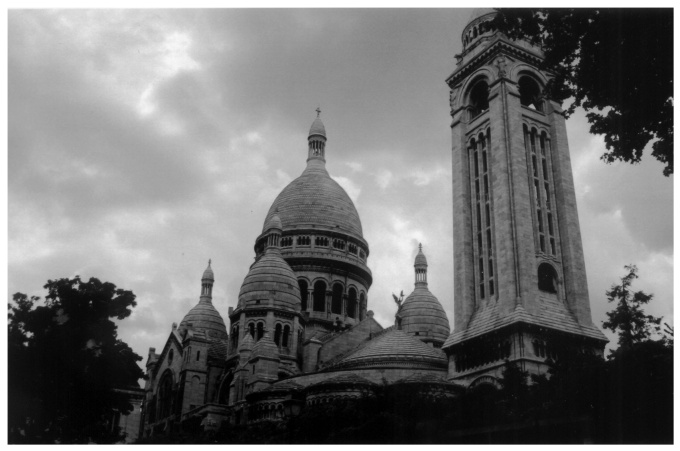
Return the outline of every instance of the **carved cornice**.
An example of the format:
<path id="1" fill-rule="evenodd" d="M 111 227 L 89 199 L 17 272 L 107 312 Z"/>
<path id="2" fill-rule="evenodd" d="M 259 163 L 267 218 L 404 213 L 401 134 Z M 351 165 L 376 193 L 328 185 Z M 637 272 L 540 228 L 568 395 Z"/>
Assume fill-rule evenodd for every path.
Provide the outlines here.
<path id="1" fill-rule="evenodd" d="M 479 68 L 483 66 L 490 60 L 502 53 L 503 54 L 511 55 L 525 62 L 532 64 L 538 68 L 544 59 L 538 55 L 511 43 L 504 37 L 496 37 L 487 48 L 482 51 L 476 56 L 455 71 L 445 80 L 452 89 L 463 79 Z"/>

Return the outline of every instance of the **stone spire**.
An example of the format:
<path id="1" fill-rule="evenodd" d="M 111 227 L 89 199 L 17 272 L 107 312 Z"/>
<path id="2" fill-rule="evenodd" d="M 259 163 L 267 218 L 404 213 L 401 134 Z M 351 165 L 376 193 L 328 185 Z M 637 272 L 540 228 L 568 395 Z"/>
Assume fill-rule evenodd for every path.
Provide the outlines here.
<path id="1" fill-rule="evenodd" d="M 209 259 L 208 266 L 204 272 L 201 280 L 202 286 L 200 300 L 201 301 L 211 302 L 212 296 L 212 290 L 214 282 L 214 274 L 211 268 L 211 259 Z"/>
<path id="2" fill-rule="evenodd" d="M 427 266 L 428 266 L 426 258 L 422 250 L 422 244 L 419 244 L 419 251 L 416 256 L 414 264 L 415 272 L 415 282 L 416 286 L 422 285 L 427 287 Z"/>
<path id="3" fill-rule="evenodd" d="M 324 125 L 320 118 L 321 108 L 316 108 L 317 116 L 311 126 L 308 137 L 308 155 L 307 162 L 314 160 L 320 160 L 325 163 L 325 153 L 326 133 Z"/>

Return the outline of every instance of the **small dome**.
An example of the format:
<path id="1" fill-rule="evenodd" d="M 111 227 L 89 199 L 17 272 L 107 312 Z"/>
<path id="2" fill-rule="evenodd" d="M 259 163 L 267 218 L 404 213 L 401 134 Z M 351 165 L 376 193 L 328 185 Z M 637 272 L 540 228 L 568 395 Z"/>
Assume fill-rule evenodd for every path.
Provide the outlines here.
<path id="1" fill-rule="evenodd" d="M 211 260 L 209 260 L 209 262 L 208 266 L 204 272 L 202 278 L 202 280 L 210 280 L 214 281 L 214 274 L 212 269 L 211 268 Z"/>
<path id="2" fill-rule="evenodd" d="M 276 215 L 276 212 L 273 216 L 269 217 L 263 229 L 264 233 L 265 232 L 272 229 L 282 230 L 282 226 L 281 221 L 277 213 Z"/>
<path id="3" fill-rule="evenodd" d="M 226 338 L 227 333 L 225 324 L 221 316 L 209 300 L 203 299 L 185 315 L 180 324 L 180 329 L 185 328 L 191 323 L 193 330 L 202 331 L 210 338 L 217 338 L 221 339 Z"/>
<path id="4" fill-rule="evenodd" d="M 317 116 L 312 124 L 310 128 L 309 134 L 309 138 L 315 135 L 320 135 L 324 137 L 326 137 L 326 133 L 324 125 L 319 115 L 317 115 Z M 316 111 L 320 113 L 320 110 Z"/>
<path id="5" fill-rule="evenodd" d="M 419 244 L 419 251 L 415 259 L 414 266 L 427 266 L 427 261 L 425 256 L 423 252 L 422 251 L 422 244 Z"/>
<path id="6" fill-rule="evenodd" d="M 292 270 L 283 258 L 278 248 L 269 247 L 261 258 L 253 264 L 244 280 L 240 290 L 238 305 L 244 308 L 260 306 L 264 307 L 270 305 L 270 298 L 273 298 L 273 306 L 298 313 L 301 309 L 301 300 L 298 282 Z"/>
<path id="7" fill-rule="evenodd" d="M 438 300 L 428 289 L 426 284 L 416 284 L 414 291 L 405 299 L 399 312 L 401 319 L 401 330 L 414 336 L 417 332 L 419 338 L 424 341 L 433 341 L 443 343 L 448 337 L 450 333 L 450 327 L 448 319 L 442 306 Z"/>

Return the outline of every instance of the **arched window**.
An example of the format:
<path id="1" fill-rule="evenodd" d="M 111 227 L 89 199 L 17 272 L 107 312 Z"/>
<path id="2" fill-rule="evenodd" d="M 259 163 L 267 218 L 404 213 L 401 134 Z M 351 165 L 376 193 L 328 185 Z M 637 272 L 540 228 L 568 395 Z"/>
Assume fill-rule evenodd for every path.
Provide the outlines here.
<path id="1" fill-rule="evenodd" d="M 357 302 L 357 293 L 355 288 L 351 287 L 348 292 L 347 311 L 347 315 L 351 318 L 356 318 Z"/>
<path id="2" fill-rule="evenodd" d="M 280 323 L 278 324 L 276 324 L 274 337 L 274 341 L 278 347 L 279 344 L 280 346 L 281 341 L 282 327 Z"/>
<path id="3" fill-rule="evenodd" d="M 313 311 L 323 312 L 325 311 L 326 285 L 323 281 L 318 281 L 314 284 L 313 299 Z"/>
<path id="4" fill-rule="evenodd" d="M 359 302 L 359 316 L 361 321 L 365 320 L 366 308 L 366 302 L 365 295 L 362 291 L 362 293 L 360 293 Z"/>
<path id="5" fill-rule="evenodd" d="M 299 279 L 298 281 L 301 297 L 301 301 L 302 305 L 301 307 L 302 311 L 306 311 L 307 309 L 308 295 L 308 286 L 307 282 L 303 279 Z"/>
<path id="6" fill-rule="evenodd" d="M 489 88 L 487 83 L 485 80 L 481 80 L 476 83 L 470 91 L 469 102 L 470 119 L 474 118 L 489 108 Z"/>
<path id="7" fill-rule="evenodd" d="M 287 325 L 283 327 L 282 346 L 284 347 L 288 347 L 289 345 L 290 327 L 291 326 Z"/>
<path id="8" fill-rule="evenodd" d="M 543 112 L 543 106 L 541 89 L 538 83 L 532 78 L 528 76 L 524 76 L 519 79 L 520 102 L 524 106 L 539 111 Z"/>
<path id="9" fill-rule="evenodd" d="M 248 326 L 249 332 L 252 338 L 255 338 L 255 328 L 254 323 L 251 322 Z"/>
<path id="10" fill-rule="evenodd" d="M 557 273 L 553 266 L 547 263 L 542 263 L 538 268 L 538 284 L 539 290 L 551 293 L 557 293 Z"/>
<path id="11" fill-rule="evenodd" d="M 342 314 L 342 302 L 343 288 L 341 284 L 337 283 L 333 285 L 332 293 L 331 312 L 337 314 Z"/>
<path id="12" fill-rule="evenodd" d="M 172 349 L 171 348 L 168 354 L 168 364 L 172 364 L 174 357 L 174 350 Z"/>
<path id="13" fill-rule="evenodd" d="M 171 415 L 173 385 L 172 374 L 170 371 L 166 371 L 163 376 L 159 384 L 158 393 L 158 418 L 161 419 Z"/>
<path id="14" fill-rule="evenodd" d="M 232 331 L 232 338 L 231 336 L 232 342 L 232 348 L 233 350 L 237 349 L 239 337 L 239 325 L 237 324 L 233 326 Z"/>
<path id="15" fill-rule="evenodd" d="M 264 333 L 264 323 L 260 322 L 258 322 L 257 325 L 257 339 L 258 341 L 263 337 Z"/>

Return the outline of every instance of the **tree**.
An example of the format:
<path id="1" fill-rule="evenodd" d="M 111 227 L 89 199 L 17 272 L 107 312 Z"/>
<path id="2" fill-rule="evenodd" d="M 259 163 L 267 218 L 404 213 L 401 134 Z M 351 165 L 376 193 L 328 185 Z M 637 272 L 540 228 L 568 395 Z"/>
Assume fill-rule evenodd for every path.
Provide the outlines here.
<path id="1" fill-rule="evenodd" d="M 603 327 L 619 334 L 618 343 L 620 348 L 630 348 L 634 345 L 649 339 L 654 332 L 659 333 L 661 318 L 645 314 L 641 306 L 649 303 L 654 297 L 641 291 L 633 292 L 629 289 L 634 279 L 638 279 L 637 268 L 634 264 L 623 267 L 629 272 L 621 280 L 621 285 L 614 285 L 606 293 L 609 302 L 617 302 L 615 309 L 607 313 L 608 320 L 603 323 Z"/>
<path id="2" fill-rule="evenodd" d="M 579 9 L 500 9 L 492 25 L 513 39 L 524 38 L 542 47 L 546 57 L 542 68 L 553 73 L 554 77 L 547 86 L 547 96 L 561 102 L 569 98 L 575 99 L 567 110 L 567 117 L 578 107 L 583 107 L 587 114 L 591 133 L 604 135 L 607 150 L 601 158 L 608 163 L 619 160 L 636 164 L 641 160 L 643 149 L 652 141 L 652 155 L 666 165 L 662 173 L 667 176 L 673 173 L 673 9 Z"/>
<path id="3" fill-rule="evenodd" d="M 73 279 L 49 280 L 45 286 L 48 293 L 42 306 L 39 298 L 16 293 L 9 305 L 8 324 L 9 339 L 8 368 L 10 441 L 21 440 L 29 442 L 52 441 L 71 443 L 104 442 L 116 440 L 120 437 L 108 422 L 116 411 L 126 415 L 133 409 L 126 396 L 114 390 L 138 385 L 143 373 L 137 364 L 142 358 L 117 336 L 117 326 L 111 319 L 121 320 L 129 316 L 136 303 L 134 294 L 130 291 L 119 289 L 113 284 L 92 278 L 85 283 L 77 276 Z M 23 436 L 13 434 L 19 430 L 23 430 Z"/>

